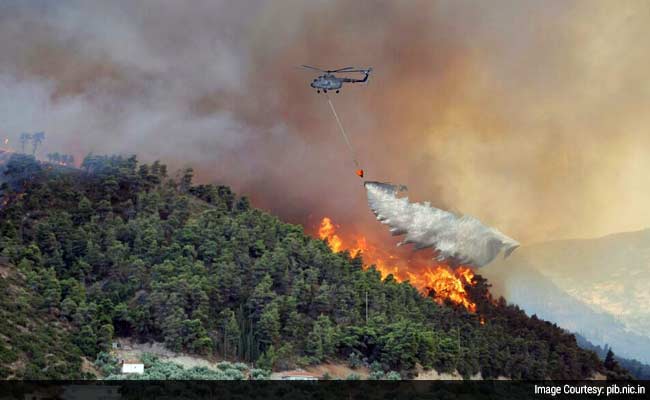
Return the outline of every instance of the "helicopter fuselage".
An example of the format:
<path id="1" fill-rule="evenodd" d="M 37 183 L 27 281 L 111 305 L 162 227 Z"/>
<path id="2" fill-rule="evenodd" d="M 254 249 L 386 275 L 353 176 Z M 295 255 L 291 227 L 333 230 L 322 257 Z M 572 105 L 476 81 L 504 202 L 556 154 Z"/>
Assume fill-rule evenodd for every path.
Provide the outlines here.
<path id="1" fill-rule="evenodd" d="M 325 74 L 315 77 L 310 84 L 312 88 L 316 89 L 319 94 L 321 90 L 326 93 L 330 90 L 335 90 L 338 94 L 344 83 L 362 83 L 367 82 L 369 75 L 372 70 L 371 66 L 366 69 L 354 69 L 354 67 L 348 67 L 336 70 L 324 70 L 314 67 L 303 65 L 305 68 L 318 70 L 323 72 Z M 343 71 L 350 73 L 360 73 L 364 74 L 363 79 L 357 79 L 352 77 L 342 76 L 336 76 L 334 73 Z"/>
<path id="2" fill-rule="evenodd" d="M 310 87 L 323 90 L 335 90 L 340 89 L 343 85 L 343 79 L 335 76 L 331 74 L 327 74 L 316 77 L 311 83 Z"/>

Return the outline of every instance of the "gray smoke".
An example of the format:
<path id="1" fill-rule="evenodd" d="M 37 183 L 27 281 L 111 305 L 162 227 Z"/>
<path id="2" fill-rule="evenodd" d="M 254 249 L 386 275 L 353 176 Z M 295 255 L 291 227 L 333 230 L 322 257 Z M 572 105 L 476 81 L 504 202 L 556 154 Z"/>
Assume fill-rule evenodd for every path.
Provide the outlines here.
<path id="1" fill-rule="evenodd" d="M 405 235 L 403 240 L 397 245 L 414 244 L 416 249 L 431 247 L 436 251 L 438 261 L 448 261 L 480 267 L 489 263 L 503 250 L 506 257 L 519 246 L 518 242 L 501 233 L 496 229 L 486 226 L 474 217 L 467 215 L 460 216 L 431 206 L 429 202 L 421 203 L 411 203 L 407 197 L 398 197 L 399 192 L 406 191 L 406 187 L 379 182 L 365 182 L 369 205 L 379 221 L 389 226 L 393 235 Z"/>
<path id="2" fill-rule="evenodd" d="M 321 214 L 346 223 L 344 228 L 372 236 L 373 217 L 364 213 L 366 205 L 352 163 L 325 99 L 308 87 L 313 74 L 293 67 L 303 63 L 328 68 L 348 66 L 375 66 L 369 85 L 347 87 L 332 100 L 368 177 L 413 185 L 413 196 L 423 196 L 444 209 L 462 209 L 506 230 L 523 242 L 598 235 L 650 226 L 650 156 L 650 118 L 649 51 L 641 38 L 650 36 L 649 2 L 563 1 L 506 0 L 497 2 L 433 0 L 392 1 L 298 0 L 265 1 L 192 0 L 91 1 L 85 0 L 0 0 L 0 139 L 9 138 L 9 147 L 20 150 L 20 132 L 46 132 L 40 153 L 65 152 L 80 162 L 86 154 L 137 154 L 139 161 L 162 160 L 172 170 L 192 165 L 199 183 L 225 183 L 288 222 L 313 225 Z M 500 210 L 488 206 L 499 202 Z"/>

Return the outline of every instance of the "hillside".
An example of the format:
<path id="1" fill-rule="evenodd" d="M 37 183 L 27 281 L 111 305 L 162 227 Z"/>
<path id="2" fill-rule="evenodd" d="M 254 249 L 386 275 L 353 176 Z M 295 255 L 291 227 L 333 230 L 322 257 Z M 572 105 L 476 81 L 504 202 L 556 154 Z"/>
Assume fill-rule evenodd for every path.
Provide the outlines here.
<path id="1" fill-rule="evenodd" d="M 636 360 L 622 357 L 614 355 L 612 351 L 612 358 L 635 377 L 635 379 L 644 380 L 650 380 L 650 365 L 642 363 Z M 576 334 L 577 343 L 581 347 L 588 350 L 594 351 L 602 360 L 606 360 L 611 350 L 608 346 L 602 347 L 593 344 L 585 338 L 578 334 Z"/>
<path id="2" fill-rule="evenodd" d="M 37 343 L 38 349 L 45 354 L 65 351 L 68 356 L 58 378 L 79 376 L 79 353 L 92 360 L 118 336 L 146 342 L 159 341 L 171 350 L 255 363 L 258 368 L 277 370 L 335 360 L 400 372 L 406 378 L 421 366 L 443 372 L 459 371 L 465 378 L 479 373 L 484 377 L 579 379 L 601 372 L 613 377 L 626 375 L 622 370 L 608 371 L 595 353 L 578 348 L 575 337 L 550 323 L 526 315 L 519 308 L 491 298 L 487 281 L 478 275 L 467 289 L 476 306 L 476 314 L 450 303 L 441 305 L 421 295 L 413 286 L 382 275 L 373 268 L 364 269 L 361 257 L 351 258 L 348 252 L 333 253 L 325 242 L 308 237 L 299 226 L 287 224 L 251 206 L 245 197 L 238 197 L 226 186 L 192 185 L 192 170 L 186 170 L 176 179 L 170 179 L 163 164 L 139 165 L 135 158 L 87 156 L 80 170 L 53 168 L 25 156 L 14 156 L 7 165 L 2 189 L 4 205 L 0 211 L 0 251 L 13 275 L 25 278 L 11 283 L 29 296 L 32 309 L 16 310 L 15 315 L 61 331 L 62 340 Z M 15 345 L 14 338 L 23 337 L 20 326 L 9 324 L 0 339 L 3 349 L 11 348 L 27 361 L 32 350 Z M 3 376 L 28 376 L 37 369 L 27 363 L 24 368 L 2 369 Z M 3 309 L 11 309 L 12 297 L 5 295 Z M 53 362 L 46 354 L 43 362 Z"/>
<path id="3" fill-rule="evenodd" d="M 580 333 L 593 343 L 602 346 L 611 345 L 616 353 L 627 358 L 634 358 L 650 364 L 650 311 L 647 306 L 649 299 L 645 277 L 650 273 L 650 230 L 627 232 L 594 239 L 552 241 L 533 245 L 523 246 L 508 259 L 496 260 L 481 272 L 504 286 L 498 289 L 508 300 L 518 304 L 529 313 L 534 313 L 559 325 L 568 330 Z"/>
<path id="4" fill-rule="evenodd" d="M 44 379 L 83 378 L 81 373 L 82 355 L 77 346 L 72 343 L 72 338 L 64 322 L 59 320 L 43 306 L 44 298 L 27 286 L 24 277 L 7 264 L 6 260 L 0 259 L 0 318 L 2 322 L 0 326 L 0 379 Z"/>

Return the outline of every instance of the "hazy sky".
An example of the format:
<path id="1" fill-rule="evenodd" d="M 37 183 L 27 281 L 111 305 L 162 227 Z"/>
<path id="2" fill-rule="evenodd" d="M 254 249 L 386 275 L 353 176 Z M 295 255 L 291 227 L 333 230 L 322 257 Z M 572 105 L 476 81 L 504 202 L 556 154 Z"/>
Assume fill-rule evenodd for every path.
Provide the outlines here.
<path id="1" fill-rule="evenodd" d="M 76 1 L 0 1 L 0 137 L 9 137 L 16 148 L 20 132 L 46 131 L 43 152 L 72 152 L 79 160 L 86 153 L 135 153 L 147 161 L 159 158 L 176 167 L 192 165 L 201 181 L 229 184 L 258 204 L 289 220 L 313 226 L 325 214 L 349 229 L 384 238 L 389 237 L 367 208 L 364 190 L 324 98 L 307 86 L 313 74 L 294 67 L 304 63 L 323 67 L 374 66 L 369 84 L 349 87 L 333 99 L 369 178 L 407 184 L 413 200 L 429 200 L 436 206 L 473 215 L 524 243 L 566 237 L 589 237 L 650 226 L 650 61 L 647 40 L 650 35 L 650 3 L 642 1 L 324 1 Z"/>

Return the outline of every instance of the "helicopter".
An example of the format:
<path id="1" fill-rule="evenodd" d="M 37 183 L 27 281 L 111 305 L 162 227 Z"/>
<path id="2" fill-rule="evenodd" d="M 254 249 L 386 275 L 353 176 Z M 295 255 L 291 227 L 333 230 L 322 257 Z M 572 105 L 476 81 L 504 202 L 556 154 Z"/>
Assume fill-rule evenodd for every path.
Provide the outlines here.
<path id="1" fill-rule="evenodd" d="M 352 67 L 347 67 L 334 70 L 325 70 L 311 66 L 305 65 L 301 66 L 305 68 L 323 72 L 324 74 L 317 77 L 310 84 L 311 87 L 317 89 L 317 93 L 323 92 L 326 93 L 330 90 L 334 90 L 338 94 L 344 83 L 359 83 L 366 82 L 373 67 L 368 67 L 367 69 L 363 69 Z M 339 77 L 333 74 L 341 72 L 349 73 L 356 72 L 362 73 L 365 75 L 363 79 L 357 79 L 346 77 Z"/>

